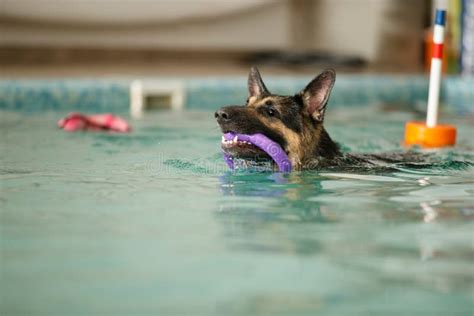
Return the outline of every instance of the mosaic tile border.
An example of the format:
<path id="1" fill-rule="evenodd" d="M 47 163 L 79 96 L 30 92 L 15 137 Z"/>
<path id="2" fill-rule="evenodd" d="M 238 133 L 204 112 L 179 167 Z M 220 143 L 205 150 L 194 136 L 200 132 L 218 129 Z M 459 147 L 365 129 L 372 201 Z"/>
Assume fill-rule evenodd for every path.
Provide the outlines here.
<path id="1" fill-rule="evenodd" d="M 129 84 L 135 78 L 89 79 L 76 78 L 78 79 L 30 80 L 0 80 L 0 109 L 34 112 L 44 111 L 127 112 L 129 107 Z M 384 104 L 406 106 L 415 106 L 426 102 L 428 91 L 428 78 L 423 76 L 339 75 L 330 102 L 331 106 L 359 106 L 373 104 Z M 225 104 L 242 104 L 246 97 L 246 77 L 166 78 L 144 78 L 151 79 L 155 82 L 170 80 L 183 82 L 185 87 L 186 99 L 185 107 L 192 109 L 213 110 Z M 474 113 L 474 78 L 448 77 L 442 83 L 441 100 L 446 110 L 459 113 Z M 267 77 L 266 82 L 267 86 L 273 92 L 281 94 L 292 94 L 303 88 L 311 78 L 307 77 Z"/>

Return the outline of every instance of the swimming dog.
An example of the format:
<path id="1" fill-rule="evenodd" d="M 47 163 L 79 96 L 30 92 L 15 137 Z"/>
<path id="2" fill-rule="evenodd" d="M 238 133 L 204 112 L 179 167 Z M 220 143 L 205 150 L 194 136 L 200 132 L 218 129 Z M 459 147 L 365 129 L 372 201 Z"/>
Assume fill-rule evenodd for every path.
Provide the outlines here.
<path id="1" fill-rule="evenodd" d="M 248 97 L 246 105 L 235 105 L 221 107 L 214 115 L 223 134 L 221 146 L 225 156 L 234 159 L 253 161 L 272 161 L 274 169 L 283 170 L 279 160 L 292 165 L 285 171 L 294 170 L 319 169 L 328 167 L 361 168 L 383 167 L 383 169 L 390 169 L 387 164 L 394 164 L 401 163 L 406 164 L 423 162 L 427 157 L 415 152 L 379 154 L 346 154 L 342 153 L 337 143 L 333 141 L 324 127 L 325 110 L 337 75 L 333 69 L 326 69 L 316 77 L 301 91 L 292 96 L 273 95 L 266 87 L 257 68 L 251 67 L 248 79 Z M 271 146 L 261 146 L 262 142 Z"/>
<path id="2" fill-rule="evenodd" d="M 327 165 L 337 164 L 343 156 L 338 146 L 331 138 L 323 126 L 325 110 L 337 75 L 333 69 L 325 70 L 315 78 L 300 92 L 292 96 L 283 96 L 270 93 L 266 87 L 257 68 L 251 67 L 248 79 L 248 98 L 245 106 L 224 106 L 214 113 L 221 130 L 225 134 L 231 133 L 243 135 L 263 134 L 280 146 L 287 155 L 293 170 L 312 169 Z M 269 154 L 248 141 L 238 141 L 238 137 L 228 141 L 223 137 L 222 148 L 225 154 L 237 158 L 257 160 L 270 159 Z"/>

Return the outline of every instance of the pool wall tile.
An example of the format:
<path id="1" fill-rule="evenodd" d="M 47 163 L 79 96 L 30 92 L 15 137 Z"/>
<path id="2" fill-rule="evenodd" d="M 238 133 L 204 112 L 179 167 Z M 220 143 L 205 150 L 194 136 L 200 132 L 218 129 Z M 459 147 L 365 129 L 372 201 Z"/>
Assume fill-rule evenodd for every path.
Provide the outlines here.
<path id="1" fill-rule="evenodd" d="M 104 80 L 68 79 L 66 80 L 22 80 L 0 81 L 0 109 L 27 111 L 31 112 L 42 111 L 94 111 L 98 112 L 128 109 L 129 103 L 128 81 Z"/>
<path id="2" fill-rule="evenodd" d="M 0 109 L 26 111 L 32 112 L 45 111 L 124 112 L 128 111 L 130 99 L 129 94 L 129 84 L 133 79 L 127 78 L 99 80 L 95 79 L 15 80 L 0 80 Z M 428 78 L 424 76 L 364 75 L 339 75 L 330 100 L 330 106 L 359 106 L 375 104 L 384 104 L 410 106 L 425 103 L 428 95 Z M 192 109 L 213 110 L 223 105 L 242 104 L 247 96 L 246 77 L 205 77 L 203 78 L 171 78 L 175 80 L 183 80 L 186 92 L 186 102 L 185 107 Z M 449 111 L 461 113 L 474 113 L 474 78 L 460 77 L 447 77 L 442 81 L 441 102 Z M 269 77 L 265 80 L 267 86 L 272 92 L 280 94 L 293 94 L 303 89 L 312 77 Z M 171 80 L 169 78 L 158 78 L 152 78 L 155 82 Z"/>

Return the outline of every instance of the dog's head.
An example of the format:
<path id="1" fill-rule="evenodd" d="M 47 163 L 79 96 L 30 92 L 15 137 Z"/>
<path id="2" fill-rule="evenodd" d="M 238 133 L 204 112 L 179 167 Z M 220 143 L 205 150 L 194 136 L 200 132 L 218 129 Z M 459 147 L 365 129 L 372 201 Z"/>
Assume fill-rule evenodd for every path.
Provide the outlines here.
<path id="1" fill-rule="evenodd" d="M 249 74 L 248 83 L 248 98 L 245 106 L 225 106 L 219 109 L 215 114 L 218 123 L 224 135 L 249 135 L 262 134 L 281 147 L 288 157 L 294 169 L 301 169 L 312 160 L 322 157 L 330 159 L 339 154 L 338 146 L 331 140 L 323 127 L 324 114 L 331 91 L 335 81 L 335 70 L 327 69 L 314 79 L 301 91 L 293 96 L 281 96 L 270 93 L 263 82 L 259 72 L 256 68 L 252 68 Z M 225 153 L 232 157 L 257 160 L 270 158 L 269 154 L 248 141 L 231 140 L 223 138 L 222 147 Z"/>

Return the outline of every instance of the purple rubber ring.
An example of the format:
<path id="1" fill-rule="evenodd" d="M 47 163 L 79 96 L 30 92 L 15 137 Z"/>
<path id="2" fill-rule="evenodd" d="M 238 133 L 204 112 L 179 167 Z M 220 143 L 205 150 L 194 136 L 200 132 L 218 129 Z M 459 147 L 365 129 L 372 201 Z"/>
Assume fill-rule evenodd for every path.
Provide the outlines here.
<path id="1" fill-rule="evenodd" d="M 230 132 L 223 135 L 225 140 L 233 140 L 237 136 L 238 140 L 243 141 L 249 142 L 267 153 L 271 157 L 278 167 L 281 172 L 291 172 L 292 168 L 291 162 L 285 152 L 278 143 L 275 142 L 264 135 L 259 133 L 251 135 L 239 134 Z M 230 156 L 224 153 L 224 159 L 227 164 L 229 168 L 234 169 L 234 165 L 233 161 Z"/>

